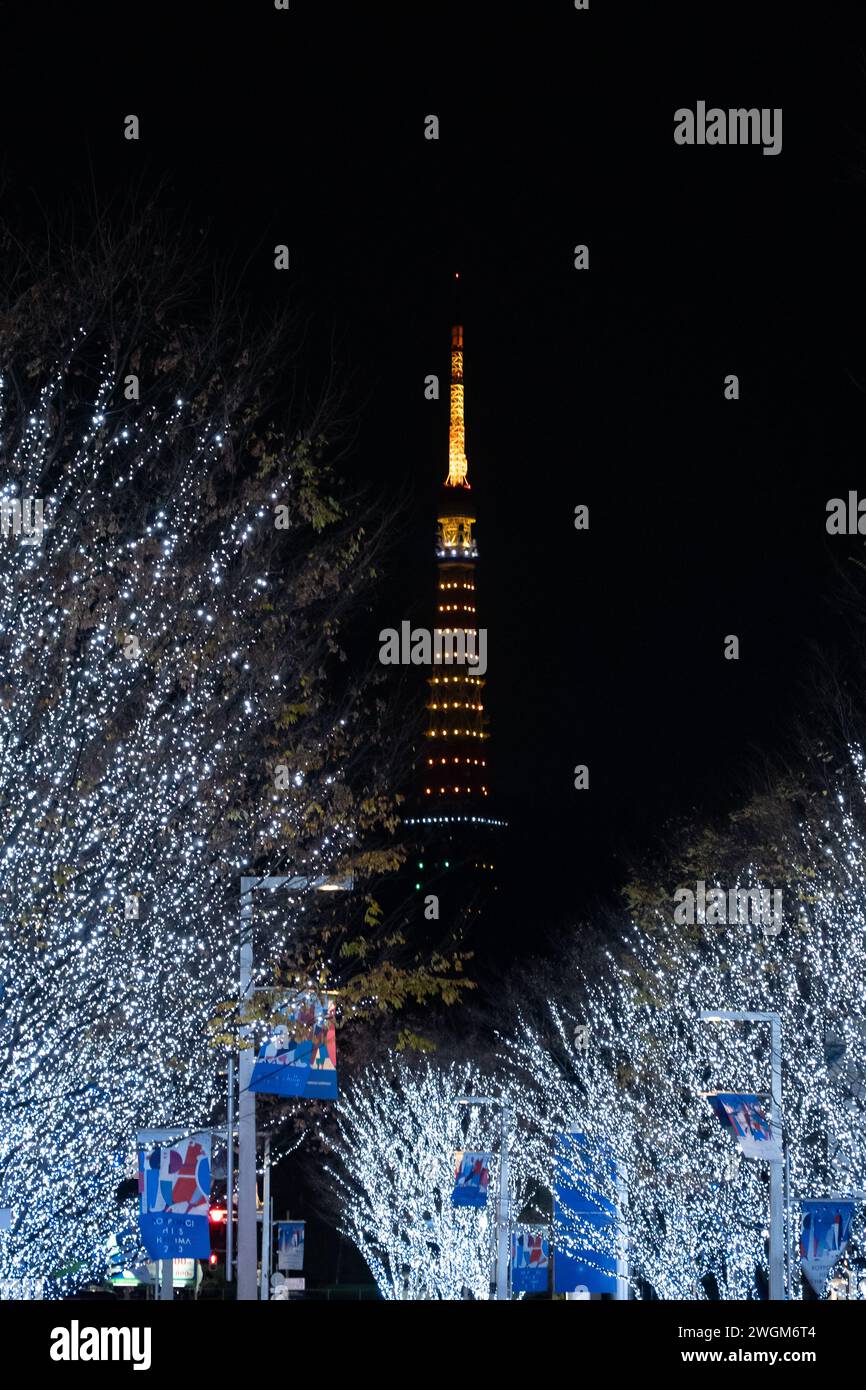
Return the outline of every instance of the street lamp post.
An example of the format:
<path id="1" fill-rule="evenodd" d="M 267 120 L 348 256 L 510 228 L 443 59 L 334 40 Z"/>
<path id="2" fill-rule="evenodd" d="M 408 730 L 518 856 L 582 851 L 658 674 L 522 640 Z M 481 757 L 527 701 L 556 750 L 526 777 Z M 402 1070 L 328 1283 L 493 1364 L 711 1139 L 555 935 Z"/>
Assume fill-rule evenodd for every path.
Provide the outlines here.
<path id="1" fill-rule="evenodd" d="M 781 1016 L 775 1012 L 753 1012 L 722 1010 L 701 1010 L 699 1017 L 707 1022 L 734 1021 L 770 1024 L 771 1038 L 771 1131 L 778 1141 L 782 1136 L 781 1034 Z M 770 1162 L 769 1287 L 769 1300 L 785 1301 L 783 1215 L 784 1162 Z"/>
<path id="2" fill-rule="evenodd" d="M 253 1028 L 247 1024 L 240 1029 L 242 1044 L 239 1050 L 238 1084 L 238 1159 L 237 1250 L 237 1300 L 256 1301 L 258 1297 L 256 1195 L 256 1143 L 255 1094 L 250 1088 L 254 1063 Z M 253 892 L 257 888 L 273 891 L 281 887 L 300 892 L 311 888 L 323 891 L 347 891 L 352 887 L 353 879 L 338 880 L 324 876 L 313 878 L 307 876 L 268 875 L 264 876 L 242 876 L 240 884 L 240 960 L 239 1001 L 242 1012 L 254 993 L 253 973 Z"/>
<path id="3" fill-rule="evenodd" d="M 615 1301 L 628 1301 L 630 1294 L 629 1271 L 629 1246 L 628 1229 L 623 1217 L 628 1198 L 628 1173 L 624 1164 L 617 1161 L 615 1171 L 616 1197 L 616 1283 Z"/>
<path id="4" fill-rule="evenodd" d="M 234 1093 L 235 1089 L 234 1058 L 233 1053 L 228 1059 L 227 1092 L 227 1179 L 226 1183 L 227 1195 L 226 1266 L 226 1282 L 231 1285 L 233 1278 L 234 1250 L 234 1165 L 235 1147 L 234 1124 Z"/>
<path id="5" fill-rule="evenodd" d="M 261 1299 L 269 1302 L 271 1295 L 271 1261 L 272 1241 L 271 1218 L 272 1201 L 271 1196 L 271 1139 L 268 1135 L 265 1140 L 263 1189 Z"/>
<path id="6" fill-rule="evenodd" d="M 457 1098 L 457 1103 L 473 1106 L 498 1106 L 500 1110 L 500 1120 L 499 1177 L 496 1208 L 497 1254 L 496 1263 L 496 1300 L 510 1300 L 511 1213 L 510 1204 L 510 1179 L 508 1145 L 513 1112 L 505 1099 L 489 1097 L 462 1096 Z"/>

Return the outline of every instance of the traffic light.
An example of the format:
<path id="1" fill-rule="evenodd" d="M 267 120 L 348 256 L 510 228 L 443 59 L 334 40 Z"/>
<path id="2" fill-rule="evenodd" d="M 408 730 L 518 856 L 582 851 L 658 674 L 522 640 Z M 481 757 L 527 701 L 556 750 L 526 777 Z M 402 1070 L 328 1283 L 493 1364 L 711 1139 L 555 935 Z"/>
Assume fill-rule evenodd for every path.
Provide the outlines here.
<path id="1" fill-rule="evenodd" d="M 227 1209 L 221 1206 L 211 1206 L 209 1210 L 209 1225 L 211 1241 L 211 1252 L 208 1262 L 210 1266 L 225 1263 L 226 1255 Z"/>

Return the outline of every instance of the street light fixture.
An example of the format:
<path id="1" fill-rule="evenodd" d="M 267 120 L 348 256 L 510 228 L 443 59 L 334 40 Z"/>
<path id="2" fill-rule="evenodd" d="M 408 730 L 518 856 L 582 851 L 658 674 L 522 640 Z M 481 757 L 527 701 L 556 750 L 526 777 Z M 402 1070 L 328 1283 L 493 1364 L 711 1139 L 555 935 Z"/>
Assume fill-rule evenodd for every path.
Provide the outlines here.
<path id="1" fill-rule="evenodd" d="M 239 1048 L 238 1083 L 238 1191 L 237 1214 L 237 1300 L 254 1302 L 258 1296 L 257 1259 L 255 1093 L 250 1090 L 254 1060 L 254 1049 L 252 1045 Z M 350 891 L 354 880 L 349 876 L 339 879 L 326 875 L 317 876 L 266 875 L 241 877 L 239 1002 L 242 1010 L 253 994 L 253 893 L 256 888 L 271 891 L 284 887 L 299 892 L 311 889 L 322 891 Z M 251 1038 L 253 1030 L 248 1024 L 240 1029 L 241 1039 Z M 228 1206 L 231 1213 L 231 1192 Z"/>
<path id="2" fill-rule="evenodd" d="M 777 1140 L 782 1137 L 781 1034 L 781 1018 L 777 1012 L 719 1010 L 700 1010 L 699 1019 L 711 1023 L 732 1022 L 769 1023 L 771 1032 L 771 1131 Z M 785 1301 L 783 1217 L 783 1162 L 770 1162 L 769 1290 L 769 1300 Z"/>
<path id="3" fill-rule="evenodd" d="M 511 1214 L 510 1208 L 508 1140 L 513 1112 L 507 1101 L 501 1098 L 478 1096 L 458 1096 L 455 1103 L 476 1107 L 485 1106 L 500 1107 L 500 1125 L 499 1176 L 496 1209 L 497 1247 L 496 1270 L 496 1300 L 508 1301 L 510 1296 Z"/>

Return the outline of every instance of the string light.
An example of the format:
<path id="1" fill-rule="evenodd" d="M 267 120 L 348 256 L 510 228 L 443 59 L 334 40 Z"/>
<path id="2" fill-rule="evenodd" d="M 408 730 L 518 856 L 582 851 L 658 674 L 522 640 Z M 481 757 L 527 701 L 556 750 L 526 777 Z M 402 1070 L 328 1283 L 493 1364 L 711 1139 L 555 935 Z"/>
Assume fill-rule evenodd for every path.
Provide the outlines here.
<path id="1" fill-rule="evenodd" d="M 477 1300 L 489 1299 L 495 1234 L 494 1192 L 498 1181 L 498 1112 L 482 1107 L 460 1106 L 459 1098 L 468 1094 L 490 1095 L 489 1084 L 472 1065 L 442 1066 L 426 1061 L 413 1068 L 398 1058 L 390 1067 L 371 1066 L 342 1099 L 337 1116 L 336 1164 L 331 1168 L 342 1199 L 342 1232 L 353 1241 L 368 1265 L 382 1297 L 389 1300 L 457 1300 L 470 1294 Z M 455 1152 L 467 1149 L 494 1152 L 491 1174 L 491 1195 L 483 1210 L 452 1206 Z M 509 1148 L 511 1200 L 518 1211 L 528 1197 L 528 1176 L 518 1143 Z"/>
<path id="2" fill-rule="evenodd" d="M 505 1048 L 514 1079 L 515 1104 L 524 1118 L 537 1178 L 549 1184 L 553 1166 L 551 1135 L 575 1129 L 588 1136 L 592 1162 L 574 1165 L 610 1203 L 618 1197 L 608 1163 L 615 1158 L 628 1180 L 626 1224 L 635 1293 L 648 1286 L 662 1299 L 749 1298 L 756 1295 L 756 1270 L 765 1269 L 768 1198 L 765 1164 L 740 1159 L 732 1137 L 712 1116 L 702 1091 L 768 1092 L 770 1075 L 768 1026 L 699 1022 L 702 1009 L 779 1013 L 782 1033 L 783 1119 L 790 1152 L 792 1192 L 818 1197 L 866 1187 L 866 1034 L 862 1018 L 866 984 L 866 862 L 859 825 L 866 805 L 866 779 L 860 751 L 853 753 L 860 802 L 855 816 L 840 799 L 818 829 L 803 827 L 784 891 L 785 921 L 781 934 L 765 934 L 760 925 L 706 926 L 687 932 L 659 913 L 654 931 L 631 923 L 601 972 L 589 977 L 576 967 L 579 984 L 572 996 L 550 1001 L 555 1047 L 549 1029 L 528 1023 Z M 553 1237 L 568 1248 L 611 1255 L 612 1232 L 556 1230 Z M 575 1050 L 574 1024 L 588 1024 L 587 1050 Z M 855 1215 L 855 1249 L 864 1239 L 863 1205 Z M 738 887 L 761 887 L 753 872 Z M 791 1224 L 792 1260 L 797 1261 L 795 1224 Z"/>
<path id="3" fill-rule="evenodd" d="M 117 1184 L 135 1173 L 134 1135 L 139 1127 L 205 1125 L 221 1102 L 220 1053 L 209 1045 L 208 1025 L 234 988 L 235 955 L 229 925 L 237 911 L 238 877 L 253 864 L 292 862 L 294 872 L 323 872 L 354 844 L 350 821 L 329 811 L 342 774 L 343 721 L 320 720 L 281 737 L 287 761 L 308 760 L 278 797 L 263 749 L 264 733 L 277 727 L 297 670 L 316 652 L 291 612 L 277 620 L 269 594 L 274 512 L 261 504 L 265 484 L 233 475 L 234 513 L 216 512 L 207 490 L 233 437 L 229 406 L 196 390 L 194 418 L 172 391 L 168 403 L 126 401 L 123 379 L 104 366 L 81 419 L 80 382 L 93 380 L 95 347 L 81 331 L 57 371 L 36 384 L 31 406 L 22 417 L 16 392 L 0 379 L 0 430 L 12 442 L 7 466 L 27 495 L 39 496 L 50 478 L 50 523 L 40 546 L 9 546 L 0 565 L 0 691 L 0 793 L 7 836 L 0 852 L 0 1053 L 5 1058 L 0 1114 L 0 1206 L 12 1209 L 12 1226 L 0 1236 L 0 1280 L 45 1278 L 59 1296 L 102 1274 L 107 1242 L 118 1220 Z M 304 910 L 301 894 L 258 917 L 266 941 L 262 969 L 288 943 Z M 266 484 L 271 495 L 294 503 L 297 485 L 289 452 Z M 302 526 L 299 568 L 305 574 L 311 539 Z M 327 831 L 310 831 L 309 808 L 327 822 Z"/>

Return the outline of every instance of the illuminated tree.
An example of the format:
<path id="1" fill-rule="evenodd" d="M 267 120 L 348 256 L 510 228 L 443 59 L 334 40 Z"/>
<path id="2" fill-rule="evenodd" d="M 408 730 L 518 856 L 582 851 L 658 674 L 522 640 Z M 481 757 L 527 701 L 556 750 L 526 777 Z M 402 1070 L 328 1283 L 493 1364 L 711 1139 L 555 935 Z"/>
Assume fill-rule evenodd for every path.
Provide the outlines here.
<path id="1" fill-rule="evenodd" d="M 527 1160 L 536 1179 L 550 1188 L 555 1180 L 601 1199 L 611 1212 L 621 1211 L 622 1230 L 615 1219 L 604 1225 L 577 1215 L 564 1222 L 558 1212 L 552 1228 L 553 1247 L 578 1257 L 598 1270 L 617 1255 L 619 1241 L 627 1251 L 633 1291 L 673 1299 L 703 1298 L 714 1285 L 722 1298 L 746 1297 L 754 1281 L 754 1233 L 765 1221 L 766 1199 L 720 1129 L 715 1134 L 707 1117 L 706 1102 L 686 1096 L 679 1078 L 668 1085 L 656 1068 L 668 1060 L 666 1026 L 646 1019 L 641 1010 L 609 1016 L 597 998 L 581 1019 L 592 1018 L 590 1053 L 575 1053 L 570 1016 L 551 1003 L 552 1030 L 525 1032 L 520 1041 L 513 1097 L 524 1126 Z M 735 1214 L 736 1243 L 725 1247 L 722 1235 Z M 553 1138 L 574 1131 L 582 1137 L 558 1149 Z M 645 1032 L 629 1034 L 622 1021 Z M 645 1043 L 653 1052 L 640 1054 Z"/>
<path id="2" fill-rule="evenodd" d="M 373 1066 L 360 1076 L 339 1104 L 334 1149 L 340 1161 L 333 1174 L 341 1200 L 341 1228 L 363 1255 L 384 1299 L 455 1300 L 465 1297 L 489 1299 L 496 1240 L 494 1197 L 498 1180 L 498 1158 L 494 1156 L 489 1201 L 484 1210 L 453 1206 L 454 1156 L 458 1150 L 498 1151 L 498 1110 L 458 1105 L 460 1095 L 491 1095 L 490 1086 L 471 1065 L 442 1065 L 427 1060 L 414 1066 L 398 1058 L 391 1066 Z M 528 1181 L 516 1136 L 510 1148 L 512 1200 L 521 1205 Z"/>
<path id="3" fill-rule="evenodd" d="M 115 239 L 102 222 L 86 247 L 54 237 L 50 252 L 28 259 L 9 233 L 0 233 L 4 294 L 0 307 L 0 503 L 43 503 L 45 532 L 32 538 L 6 525 L 0 567 L 0 1004 L 0 1201 L 14 1216 L 0 1244 L 0 1279 L 45 1276 L 58 1292 L 100 1272 L 115 1213 L 115 1188 L 129 1174 L 138 1125 L 205 1124 L 214 1113 L 218 1049 L 237 1020 L 217 1006 L 235 992 L 238 875 L 253 872 L 317 874 L 364 859 L 366 833 L 394 816 L 382 771 L 368 751 L 381 746 L 365 680 L 340 670 L 340 628 L 376 567 L 380 522 L 341 503 L 328 439 L 338 428 L 337 401 L 327 396 L 301 420 L 291 403 L 298 381 L 284 366 L 298 348 L 290 322 L 255 337 L 225 295 L 208 307 L 200 290 L 205 262 L 150 213 Z M 261 976 L 270 982 L 273 961 L 303 962 L 322 979 L 346 938 L 346 907 L 299 894 L 259 913 Z M 360 976 L 378 962 L 369 943 Z"/>
<path id="4" fill-rule="evenodd" d="M 839 796 L 818 819 L 801 824 L 796 852 L 788 856 L 782 932 L 767 933 L 761 924 L 696 922 L 694 929 L 677 927 L 660 905 L 640 926 L 632 922 L 600 972 L 577 979 L 571 999 L 551 1002 L 551 1027 L 533 1022 L 508 1047 L 518 1106 L 530 1128 L 536 1176 L 553 1173 L 552 1134 L 576 1128 L 591 1137 L 591 1178 L 608 1201 L 616 1196 L 603 1159 L 614 1155 L 628 1173 L 627 1227 L 634 1286 L 651 1288 L 661 1297 L 748 1297 L 765 1276 L 768 1205 L 767 1165 L 738 1158 L 732 1135 L 717 1124 L 700 1092 L 718 1090 L 769 1091 L 768 1029 L 753 1025 L 701 1023 L 700 1010 L 776 1011 L 782 1023 L 784 1121 L 790 1147 L 792 1192 L 813 1197 L 862 1188 L 866 1179 L 866 1031 L 862 1009 L 866 990 L 866 874 L 860 829 L 866 804 L 863 758 L 854 753 L 853 802 Z M 587 1051 L 574 1044 L 574 1026 L 587 1025 Z M 592 1231 L 579 1231 L 574 1248 L 593 1240 Z M 609 1238 L 596 1238 L 599 1253 L 610 1254 Z M 706 886 L 721 886 L 707 867 Z"/>

